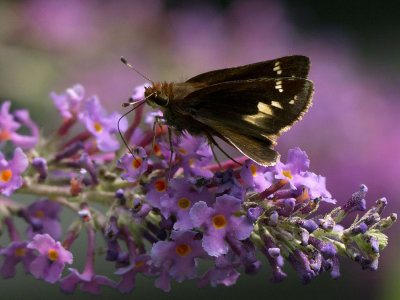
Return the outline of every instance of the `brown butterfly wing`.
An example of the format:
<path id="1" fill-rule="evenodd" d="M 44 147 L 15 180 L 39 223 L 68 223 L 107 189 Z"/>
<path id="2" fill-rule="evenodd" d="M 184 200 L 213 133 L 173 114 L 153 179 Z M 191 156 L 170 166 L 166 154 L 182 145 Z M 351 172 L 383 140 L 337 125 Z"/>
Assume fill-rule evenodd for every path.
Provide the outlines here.
<path id="1" fill-rule="evenodd" d="M 288 130 L 296 121 L 300 120 L 311 104 L 313 85 L 310 80 L 299 78 L 260 78 L 260 79 L 225 82 L 209 86 L 193 92 L 180 101 L 175 102 L 176 108 L 183 114 L 190 114 L 191 118 L 210 128 L 211 134 L 217 135 L 228 141 L 241 152 L 261 165 L 270 165 L 277 159 L 277 153 L 272 150 L 276 139 L 282 132 Z"/>
<path id="2" fill-rule="evenodd" d="M 307 78 L 310 67 L 310 61 L 308 57 L 299 55 L 293 55 L 279 58 L 272 60 L 260 62 L 242 66 L 231 68 L 216 70 L 200 74 L 186 81 L 188 83 L 202 83 L 209 85 L 230 81 L 244 80 L 262 78 L 277 78 L 286 77 Z"/>

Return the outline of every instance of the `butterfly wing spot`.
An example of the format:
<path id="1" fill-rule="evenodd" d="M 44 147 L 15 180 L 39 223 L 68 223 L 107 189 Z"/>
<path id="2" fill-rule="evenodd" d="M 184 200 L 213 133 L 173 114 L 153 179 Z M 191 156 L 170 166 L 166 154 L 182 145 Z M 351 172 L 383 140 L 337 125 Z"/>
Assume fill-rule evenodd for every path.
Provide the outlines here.
<path id="1" fill-rule="evenodd" d="M 271 105 L 280 109 L 283 109 L 282 105 L 278 102 L 276 101 L 271 101 Z"/>
<path id="2" fill-rule="evenodd" d="M 283 92 L 282 83 L 282 82 L 283 81 L 280 80 L 276 81 L 275 85 L 275 89 L 276 89 L 281 93 Z"/>
<path id="3" fill-rule="evenodd" d="M 289 104 L 293 105 L 294 104 L 294 100 L 293 99 L 289 101 Z"/>
<path id="4" fill-rule="evenodd" d="M 257 107 L 259 112 L 269 115 L 273 116 L 273 112 L 269 105 L 266 104 L 262 102 L 258 102 Z"/>
<path id="5" fill-rule="evenodd" d="M 273 72 L 274 71 L 278 74 L 276 75 L 280 75 L 282 74 L 282 70 L 280 64 L 280 62 L 278 61 L 276 62 L 275 63 L 273 68 Z"/>

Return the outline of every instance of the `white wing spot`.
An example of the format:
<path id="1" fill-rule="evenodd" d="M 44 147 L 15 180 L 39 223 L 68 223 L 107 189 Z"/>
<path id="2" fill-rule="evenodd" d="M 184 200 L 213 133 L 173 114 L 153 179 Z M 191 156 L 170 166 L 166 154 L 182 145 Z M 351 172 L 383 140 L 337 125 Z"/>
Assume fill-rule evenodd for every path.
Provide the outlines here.
<path id="1" fill-rule="evenodd" d="M 280 61 L 276 61 L 274 65 L 277 66 L 281 65 L 280 64 Z"/>
<path id="2" fill-rule="evenodd" d="M 278 70 L 277 73 L 279 75 L 283 74 L 282 73 L 282 70 Z"/>
<path id="3" fill-rule="evenodd" d="M 258 102 L 257 109 L 258 107 L 259 112 L 270 115 L 273 115 L 273 112 L 269 105 L 266 104 L 262 102 Z"/>
<path id="4" fill-rule="evenodd" d="M 280 109 L 283 109 L 282 105 L 278 102 L 276 101 L 271 101 L 271 105 Z"/>
<path id="5" fill-rule="evenodd" d="M 281 89 L 280 87 L 279 92 L 282 93 L 283 91 L 282 87 Z"/>
<path id="6" fill-rule="evenodd" d="M 290 103 L 288 104 L 292 104 L 293 105 L 294 104 L 294 100 L 292 100 L 288 102 Z"/>
<path id="7" fill-rule="evenodd" d="M 294 97 L 294 100 L 297 100 L 298 98 L 298 96 L 296 94 Z"/>

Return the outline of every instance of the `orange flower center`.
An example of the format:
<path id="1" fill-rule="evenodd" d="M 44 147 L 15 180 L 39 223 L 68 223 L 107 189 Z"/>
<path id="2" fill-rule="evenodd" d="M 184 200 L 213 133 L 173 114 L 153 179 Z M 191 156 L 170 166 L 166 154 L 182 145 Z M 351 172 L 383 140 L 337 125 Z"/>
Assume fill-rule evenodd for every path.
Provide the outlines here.
<path id="1" fill-rule="evenodd" d="M 97 122 L 94 122 L 94 127 L 96 131 L 100 133 L 101 132 L 103 128 L 102 125 Z"/>
<path id="2" fill-rule="evenodd" d="M 257 166 L 253 164 L 251 164 L 250 169 L 252 173 L 253 176 L 256 176 Z"/>
<path id="3" fill-rule="evenodd" d="M 155 154 L 158 155 L 162 154 L 161 153 L 161 149 L 158 144 L 155 144 L 153 149 Z"/>
<path id="4" fill-rule="evenodd" d="M 176 253 L 182 257 L 183 257 L 190 253 L 191 251 L 191 249 L 189 245 L 185 243 L 183 244 L 181 244 L 176 247 Z"/>
<path id="5" fill-rule="evenodd" d="M 137 169 L 141 166 L 142 160 L 141 158 L 135 158 L 132 163 L 132 167 L 135 169 Z"/>
<path id="6" fill-rule="evenodd" d="M 219 229 L 224 228 L 227 224 L 227 222 L 225 216 L 221 215 L 216 215 L 215 217 L 214 215 L 212 222 L 213 220 L 213 224 L 215 228 L 215 229 Z"/>
<path id="7" fill-rule="evenodd" d="M 189 160 L 189 165 L 190 167 L 194 167 L 194 160 L 195 159 L 191 158 Z"/>
<path id="8" fill-rule="evenodd" d="M 5 141 L 11 139 L 11 136 L 8 131 L 3 129 L 3 130 L 0 131 L 0 141 Z"/>
<path id="9" fill-rule="evenodd" d="M 166 185 L 167 187 L 165 180 L 163 180 L 159 179 L 154 182 L 154 185 L 156 189 L 158 192 L 162 192 L 166 190 Z"/>
<path id="10" fill-rule="evenodd" d="M 14 252 L 14 255 L 17 257 L 21 257 L 25 256 L 26 252 L 26 249 L 24 248 L 18 248 L 20 249 L 16 249 Z"/>
<path id="11" fill-rule="evenodd" d="M 290 170 L 286 170 L 288 171 L 282 171 L 282 173 L 283 175 L 291 180 L 293 179 L 293 177 Z"/>
<path id="12" fill-rule="evenodd" d="M 48 252 L 48 256 L 51 261 L 57 261 L 59 257 L 59 256 L 58 252 L 54 249 L 50 249 Z"/>
<path id="13" fill-rule="evenodd" d="M 10 169 L 5 170 L 1 171 L 0 176 L 1 180 L 5 182 L 7 182 L 11 180 L 13 174 L 12 173 Z"/>
<path id="14" fill-rule="evenodd" d="M 135 264 L 135 268 L 137 268 L 144 265 L 144 262 L 142 261 L 140 261 Z"/>
<path id="15" fill-rule="evenodd" d="M 38 210 L 35 214 L 34 216 L 37 218 L 43 219 L 44 218 L 44 214 L 42 210 Z"/>
<path id="16" fill-rule="evenodd" d="M 179 199 L 178 204 L 179 208 L 183 209 L 184 210 L 188 209 L 190 206 L 191 202 L 188 198 L 182 197 L 184 198 Z"/>
<path id="17" fill-rule="evenodd" d="M 183 148 L 179 148 L 178 151 L 183 154 L 186 154 L 187 152 L 188 151 Z"/>

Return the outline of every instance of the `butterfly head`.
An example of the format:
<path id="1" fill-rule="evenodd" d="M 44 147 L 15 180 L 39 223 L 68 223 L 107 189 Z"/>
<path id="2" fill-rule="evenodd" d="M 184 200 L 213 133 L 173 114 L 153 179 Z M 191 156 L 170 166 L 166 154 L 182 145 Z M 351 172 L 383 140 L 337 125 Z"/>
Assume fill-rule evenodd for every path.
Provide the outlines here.
<path id="1" fill-rule="evenodd" d="M 150 106 L 163 110 L 163 108 L 167 107 L 169 103 L 169 98 L 170 94 L 169 89 L 169 84 L 167 83 L 154 83 L 153 86 L 145 87 L 145 97 L 147 98 L 147 102 Z"/>

